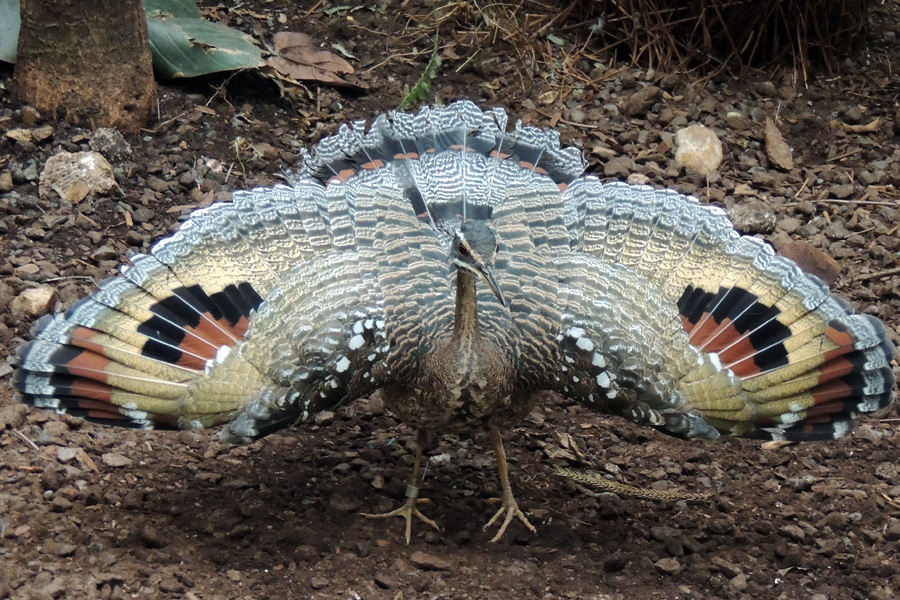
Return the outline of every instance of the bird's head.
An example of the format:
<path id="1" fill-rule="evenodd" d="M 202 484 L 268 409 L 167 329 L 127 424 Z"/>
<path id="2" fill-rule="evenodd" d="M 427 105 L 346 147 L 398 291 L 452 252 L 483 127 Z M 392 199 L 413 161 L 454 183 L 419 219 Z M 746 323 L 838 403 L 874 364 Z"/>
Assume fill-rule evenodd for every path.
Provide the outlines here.
<path id="1" fill-rule="evenodd" d="M 471 220 L 462 224 L 455 234 L 451 249 L 451 262 L 459 269 L 471 272 L 479 276 L 484 280 L 503 306 L 508 307 L 509 305 L 503 294 L 495 275 L 494 263 L 499 250 L 499 245 L 496 234 L 487 222 L 479 220 Z"/>

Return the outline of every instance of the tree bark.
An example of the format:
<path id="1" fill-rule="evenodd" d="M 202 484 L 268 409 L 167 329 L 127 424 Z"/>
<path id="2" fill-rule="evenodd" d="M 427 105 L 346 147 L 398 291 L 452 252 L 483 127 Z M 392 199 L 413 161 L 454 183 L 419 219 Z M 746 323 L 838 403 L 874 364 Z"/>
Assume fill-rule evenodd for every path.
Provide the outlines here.
<path id="1" fill-rule="evenodd" d="M 46 116 L 61 117 L 71 122 L 97 127 L 114 127 L 126 133 L 136 133 L 149 119 L 156 108 L 157 92 L 152 69 L 146 22 L 141 0 L 21 0 L 21 25 L 13 83 L 14 94 L 22 102 L 30 105 Z"/>

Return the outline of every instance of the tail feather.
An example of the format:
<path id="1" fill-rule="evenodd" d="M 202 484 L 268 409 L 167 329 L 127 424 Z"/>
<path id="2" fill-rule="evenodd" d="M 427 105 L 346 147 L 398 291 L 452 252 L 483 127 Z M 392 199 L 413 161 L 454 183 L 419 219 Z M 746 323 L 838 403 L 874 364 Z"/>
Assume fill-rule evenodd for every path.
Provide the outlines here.
<path id="1" fill-rule="evenodd" d="M 252 368 L 234 364 L 221 368 L 231 354 L 229 349 L 240 344 L 247 330 L 249 316 L 259 303 L 251 288 L 242 295 L 237 285 L 209 296 L 200 288 L 183 288 L 167 267 L 150 256 L 136 258 L 134 265 L 123 269 L 122 276 L 105 281 L 94 295 L 77 303 L 67 313 L 38 320 L 32 332 L 35 339 L 18 350 L 19 369 L 13 382 L 26 403 L 64 413 L 75 414 L 90 420 L 139 427 L 194 427 L 222 421 L 249 401 L 261 376 Z M 212 380 L 204 386 L 196 382 Z"/>
<path id="2" fill-rule="evenodd" d="M 677 194 L 617 183 L 603 184 L 587 176 L 568 188 L 566 216 L 573 248 L 631 268 L 678 305 L 683 328 L 693 346 L 714 359 L 715 369 L 700 366 L 681 375 L 679 388 L 687 401 L 723 432 L 794 439 L 829 438 L 847 434 L 857 414 L 885 407 L 893 397 L 894 377 L 889 365 L 896 352 L 878 320 L 855 314 L 846 303 L 832 296 L 819 279 L 803 273 L 793 262 L 778 256 L 759 239 L 738 236 L 722 211 Z M 729 376 L 738 380 L 743 400 L 751 410 L 739 418 L 735 410 L 740 401 L 731 392 Z"/>

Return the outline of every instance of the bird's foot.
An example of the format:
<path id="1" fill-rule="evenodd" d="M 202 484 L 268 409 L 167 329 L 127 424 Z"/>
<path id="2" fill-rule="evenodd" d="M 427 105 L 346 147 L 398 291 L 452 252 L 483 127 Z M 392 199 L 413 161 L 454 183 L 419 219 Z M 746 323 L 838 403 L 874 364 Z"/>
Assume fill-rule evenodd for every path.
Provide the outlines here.
<path id="1" fill-rule="evenodd" d="M 482 526 L 484 531 L 496 522 L 501 516 L 505 514 L 505 518 L 498 532 L 490 541 L 495 543 L 501 538 L 512 521 L 517 518 L 533 533 L 537 533 L 536 528 L 530 523 L 525 515 L 519 508 L 515 498 L 511 496 L 503 498 L 494 498 L 489 501 L 492 503 L 502 502 L 502 505 L 486 525 Z"/>
<path id="2" fill-rule="evenodd" d="M 414 517 L 436 529 L 434 530 L 441 531 L 436 523 L 427 517 L 418 510 L 417 504 L 429 502 L 427 499 L 419 499 L 418 494 L 419 488 L 412 486 L 408 486 L 406 495 L 407 499 L 405 503 L 400 507 L 392 511 L 385 513 L 374 514 L 368 513 L 361 513 L 363 517 L 377 519 L 395 517 L 402 517 L 406 520 L 405 536 L 407 545 L 411 540 L 411 534 L 412 522 Z"/>

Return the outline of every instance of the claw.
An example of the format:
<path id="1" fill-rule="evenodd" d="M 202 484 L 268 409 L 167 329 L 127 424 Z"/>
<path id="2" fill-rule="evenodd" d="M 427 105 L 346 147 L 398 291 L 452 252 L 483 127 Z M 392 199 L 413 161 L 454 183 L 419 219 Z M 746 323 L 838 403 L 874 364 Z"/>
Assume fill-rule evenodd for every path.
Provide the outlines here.
<path id="1" fill-rule="evenodd" d="M 537 533 L 536 528 L 530 523 L 525 515 L 519 508 L 515 499 L 511 497 L 507 499 L 496 498 L 491 499 L 491 503 L 503 502 L 502 505 L 488 522 L 481 528 L 484 530 L 491 526 L 505 513 L 505 518 L 496 535 L 490 541 L 493 543 L 497 542 L 502 537 L 513 520 L 517 518 L 533 533 Z"/>
<path id="2" fill-rule="evenodd" d="M 368 513 L 361 513 L 363 517 L 374 519 L 386 518 L 398 516 L 404 518 L 406 522 L 405 537 L 408 546 L 411 540 L 411 535 L 412 521 L 414 517 L 436 529 L 434 530 L 441 531 L 436 523 L 427 517 L 419 511 L 416 504 L 428 502 L 427 499 L 417 499 L 418 488 L 413 488 L 416 494 L 411 496 L 408 489 L 406 502 L 400 507 L 392 511 L 385 513 L 374 514 Z"/>
<path id="3" fill-rule="evenodd" d="M 498 532 L 490 541 L 497 542 L 503 535 L 513 520 L 517 518 L 533 533 L 537 533 L 536 529 L 528 520 L 518 506 L 513 494 L 509 483 L 507 462 L 501 436 L 496 430 L 491 430 L 490 438 L 497 460 L 503 496 L 492 500 L 492 502 L 503 502 L 501 507 L 483 528 L 485 530 L 496 522 L 505 513 L 505 518 Z"/>
<path id="4" fill-rule="evenodd" d="M 379 514 L 360 513 L 367 518 L 385 518 L 397 516 L 403 517 L 406 522 L 405 535 L 408 546 L 411 540 L 411 530 L 413 517 L 429 525 L 439 532 L 440 530 L 436 523 L 422 514 L 418 509 L 416 505 L 421 502 L 428 502 L 428 499 L 419 499 L 419 486 L 422 480 L 420 472 L 424 449 L 427 439 L 427 434 L 425 430 L 418 430 L 417 435 L 417 449 L 411 482 L 407 486 L 405 503 L 400 507 L 387 513 Z"/>

